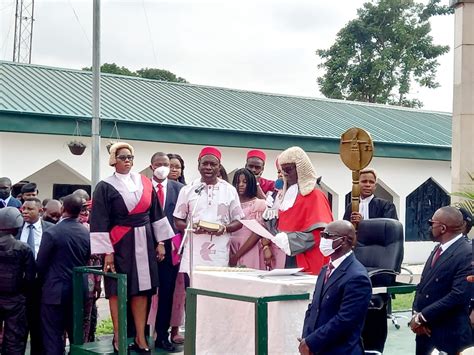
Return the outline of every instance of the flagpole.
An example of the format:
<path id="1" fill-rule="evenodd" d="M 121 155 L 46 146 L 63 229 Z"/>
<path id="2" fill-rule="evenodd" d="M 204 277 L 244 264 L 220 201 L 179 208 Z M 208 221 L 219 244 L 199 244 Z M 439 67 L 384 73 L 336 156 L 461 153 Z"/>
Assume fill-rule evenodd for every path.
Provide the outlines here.
<path id="1" fill-rule="evenodd" d="M 92 137 L 91 172 L 92 192 L 100 180 L 100 132 L 101 128 L 100 107 L 100 0 L 93 0 L 93 7 L 93 59 L 92 70 L 93 74 L 92 91 L 93 95 L 92 120 L 91 139 Z"/>

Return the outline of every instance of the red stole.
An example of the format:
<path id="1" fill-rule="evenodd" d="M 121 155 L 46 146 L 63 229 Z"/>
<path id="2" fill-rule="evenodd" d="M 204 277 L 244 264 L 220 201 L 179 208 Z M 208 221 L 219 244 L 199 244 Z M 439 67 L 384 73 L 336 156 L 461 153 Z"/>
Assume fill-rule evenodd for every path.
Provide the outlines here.
<path id="1" fill-rule="evenodd" d="M 305 196 L 298 194 L 295 203 L 291 208 L 285 211 L 279 211 L 278 230 L 285 232 L 303 231 L 316 223 L 329 223 L 333 221 L 332 213 L 327 198 L 320 190 L 314 189 L 311 193 Z M 307 272 L 318 275 L 323 265 L 329 262 L 329 257 L 324 257 L 319 250 L 320 238 L 320 230 L 313 231 L 315 243 L 313 248 L 303 253 L 296 255 L 296 259 L 298 267 L 302 267 Z"/>
<path id="2" fill-rule="evenodd" d="M 153 186 L 151 180 L 144 176 L 140 174 L 143 187 L 142 195 L 140 199 L 137 204 L 132 211 L 130 211 L 128 215 L 138 214 L 146 212 L 151 206 Z M 116 225 L 112 229 L 110 232 L 110 239 L 113 245 L 117 244 L 133 227 Z"/>

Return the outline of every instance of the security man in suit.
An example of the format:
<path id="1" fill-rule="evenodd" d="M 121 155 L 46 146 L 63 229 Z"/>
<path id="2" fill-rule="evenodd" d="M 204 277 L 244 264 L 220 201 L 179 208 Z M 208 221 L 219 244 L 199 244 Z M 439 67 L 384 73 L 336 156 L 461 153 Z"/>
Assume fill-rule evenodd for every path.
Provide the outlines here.
<path id="1" fill-rule="evenodd" d="M 63 336 L 66 331 L 70 340 L 73 341 L 72 326 L 72 304 L 73 292 L 72 277 L 74 267 L 85 266 L 90 258 L 90 238 L 88 229 L 79 222 L 78 218 L 84 201 L 77 195 L 69 195 L 64 198 L 62 218 L 56 225 L 44 232 L 42 244 L 37 257 L 37 264 L 38 276 L 42 285 L 41 308 L 41 320 L 43 341 L 44 347 L 48 355 L 62 355 L 64 351 L 64 345 Z"/>
<path id="2" fill-rule="evenodd" d="M 29 288 L 35 277 L 35 261 L 31 249 L 24 243 L 15 239 L 15 236 L 23 224 L 23 219 L 18 209 L 13 207 L 0 208 L 0 319 L 0 324 L 4 322 L 3 342 L 1 350 L 1 354 L 24 354 L 26 346 L 27 332 L 26 301 L 29 294 Z"/>
<path id="3" fill-rule="evenodd" d="M 11 195 L 12 188 L 12 184 L 11 180 L 7 177 L 0 177 L 0 209 L 6 207 L 13 207 L 20 208 L 21 206 L 21 202 L 17 199 Z"/>
<path id="4" fill-rule="evenodd" d="M 24 223 L 17 235 L 17 239 L 29 245 L 33 253 L 35 259 L 36 259 L 42 243 L 42 237 L 45 232 L 55 224 L 42 220 L 40 216 L 43 210 L 41 201 L 33 196 L 25 200 L 22 207 L 22 214 Z M 36 279 L 33 283 L 31 298 L 27 304 L 27 308 L 28 326 L 30 334 L 31 355 L 39 355 L 43 353 L 40 318 L 40 309 L 41 287 Z"/>
<path id="5" fill-rule="evenodd" d="M 179 269 L 179 264 L 173 265 L 171 253 L 172 253 L 172 240 L 166 240 L 159 243 L 157 250 L 158 268 L 160 284 L 158 291 L 158 311 L 155 326 L 157 337 L 155 344 L 156 348 L 165 350 L 168 352 L 173 352 L 177 351 L 174 345 L 170 342 L 168 329 L 170 325 L 173 297 L 177 276 Z M 170 170 L 170 162 L 168 156 L 162 152 L 158 152 L 152 155 L 150 169 L 154 172 L 152 183 L 157 193 L 158 199 L 168 219 L 176 234 L 179 232 L 174 228 L 173 215 L 180 189 L 185 186 L 177 181 L 173 181 L 167 178 Z"/>
<path id="6" fill-rule="evenodd" d="M 466 279 L 471 270 L 472 252 L 471 244 L 463 236 L 464 223 L 462 213 L 454 207 L 442 207 L 436 211 L 430 221 L 432 240 L 439 243 L 432 252 L 425 265 L 417 288 L 413 305 L 413 316 L 410 322 L 411 329 L 416 335 L 416 355 L 430 355 L 434 349 L 445 352 L 450 355 L 459 353 L 470 345 L 471 339 L 471 329 L 469 319 L 470 286 Z"/>
<path id="7" fill-rule="evenodd" d="M 362 355 L 364 351 L 361 339 L 361 333 L 372 293 L 371 283 L 365 267 L 355 258 L 352 249 L 356 242 L 355 230 L 351 223 L 344 221 L 336 221 L 329 224 L 321 235 L 321 241 L 319 247 L 323 255 L 332 257 L 330 263 L 322 268 L 317 280 L 312 302 L 307 311 L 305 317 L 302 336 L 299 346 L 299 353 L 305 355 L 313 354 L 340 355 Z"/>

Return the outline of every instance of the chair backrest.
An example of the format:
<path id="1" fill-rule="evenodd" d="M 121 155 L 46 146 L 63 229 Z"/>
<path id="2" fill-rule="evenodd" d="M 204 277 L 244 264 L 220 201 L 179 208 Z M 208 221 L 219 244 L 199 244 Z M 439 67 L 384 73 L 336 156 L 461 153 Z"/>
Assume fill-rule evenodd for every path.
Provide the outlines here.
<path id="1" fill-rule="evenodd" d="M 366 267 L 369 272 L 378 269 L 388 269 L 396 272 L 400 272 L 404 253 L 404 243 L 403 226 L 398 220 L 386 218 L 376 218 L 361 221 L 358 226 L 357 235 L 357 244 L 354 252 L 357 259 Z M 392 276 L 387 274 L 383 274 L 372 277 L 371 280 L 374 287 L 383 286 L 389 286 L 395 283 L 396 276 Z"/>

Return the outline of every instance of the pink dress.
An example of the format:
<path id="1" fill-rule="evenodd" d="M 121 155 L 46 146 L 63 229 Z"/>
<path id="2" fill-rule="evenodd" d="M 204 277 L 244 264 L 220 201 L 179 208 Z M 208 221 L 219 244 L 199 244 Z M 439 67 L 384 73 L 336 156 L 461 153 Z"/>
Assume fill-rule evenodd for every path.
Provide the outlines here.
<path id="1" fill-rule="evenodd" d="M 237 266 L 244 266 L 251 268 L 265 270 L 264 256 L 261 242 L 259 241 L 258 243 L 237 261 Z M 266 208 L 265 200 L 261 199 L 254 199 L 244 203 L 240 203 L 245 216 L 244 219 L 254 219 L 258 221 L 263 225 L 262 215 Z M 232 253 L 236 253 L 247 240 L 252 232 L 244 226 L 239 230 L 232 233 L 230 243 L 230 249 Z M 272 264 L 272 268 L 283 268 L 285 261 L 285 254 L 275 246 L 271 245 L 273 255 L 275 259 Z"/>

